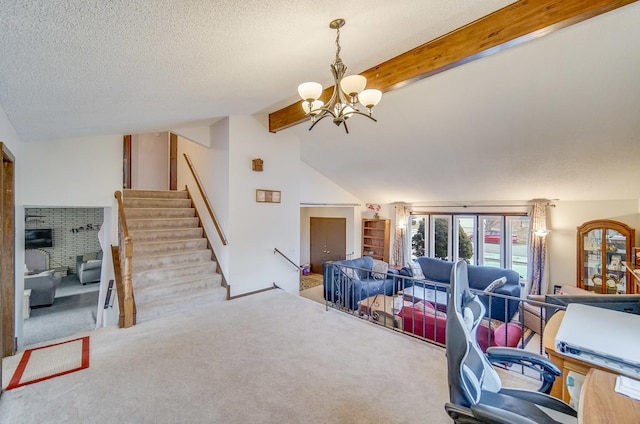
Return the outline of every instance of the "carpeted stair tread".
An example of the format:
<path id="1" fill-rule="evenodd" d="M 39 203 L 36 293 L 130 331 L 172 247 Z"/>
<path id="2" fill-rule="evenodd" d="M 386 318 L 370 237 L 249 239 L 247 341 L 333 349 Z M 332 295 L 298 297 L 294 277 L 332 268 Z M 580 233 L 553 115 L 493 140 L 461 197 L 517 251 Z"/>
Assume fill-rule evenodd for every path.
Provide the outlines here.
<path id="1" fill-rule="evenodd" d="M 127 219 L 127 226 L 132 231 L 143 229 L 166 229 L 189 228 L 198 227 L 199 223 L 199 218 L 195 217 L 190 218 L 182 218 L 160 219 Z"/>
<path id="2" fill-rule="evenodd" d="M 156 208 L 154 207 L 163 208 L 188 208 L 192 206 L 191 199 L 175 199 L 153 198 L 125 198 L 123 201 L 123 205 L 125 209 L 125 217 L 127 208 Z"/>
<path id="3" fill-rule="evenodd" d="M 186 295 L 177 296 L 169 298 L 165 298 L 152 302 L 146 304 L 137 310 L 136 320 L 138 324 L 145 322 L 157 317 L 190 310 L 196 307 L 208 304 L 212 304 L 226 300 L 226 289 L 220 285 L 219 287 L 193 292 Z"/>
<path id="4" fill-rule="evenodd" d="M 216 271 L 217 265 L 215 261 L 206 262 L 177 266 L 175 266 L 153 269 L 133 273 L 132 279 L 134 290 L 158 283 L 168 279 L 175 279 L 184 278 L 188 276 L 207 275 L 212 275 L 217 273 Z"/>
<path id="5" fill-rule="evenodd" d="M 178 198 L 187 199 L 188 195 L 187 191 L 183 190 L 178 191 L 176 190 L 151 190 L 129 189 L 124 189 L 123 192 L 123 196 L 126 200 L 126 198 Z"/>
<path id="6" fill-rule="evenodd" d="M 127 220 L 131 219 L 148 218 L 152 219 L 165 218 L 187 218 L 195 216 L 195 208 L 126 208 L 125 213 Z"/>
<path id="7" fill-rule="evenodd" d="M 177 252 L 171 252 L 158 255 L 142 256 L 134 255 L 133 262 L 133 271 L 134 273 L 151 269 L 156 269 L 182 265 L 187 265 L 211 261 L 211 250 L 207 249 L 200 249 L 202 250 L 197 250 Z"/>
<path id="8" fill-rule="evenodd" d="M 134 254 L 137 256 L 148 256 L 187 250 L 202 250 L 207 248 L 207 238 L 198 238 L 171 240 L 166 240 L 146 242 L 136 242 L 134 245 Z"/>
<path id="9" fill-rule="evenodd" d="M 134 243 L 134 252 L 136 242 L 157 242 L 169 240 L 176 241 L 203 237 L 203 231 L 202 227 L 198 227 L 194 228 L 167 229 L 139 230 L 130 230 L 130 235 Z"/>
<path id="10" fill-rule="evenodd" d="M 190 291 L 194 291 L 212 288 L 221 283 L 221 274 L 213 274 L 208 276 L 190 276 L 180 279 L 170 279 L 147 287 L 141 288 L 135 291 L 135 298 L 137 307 L 144 307 L 145 304 L 150 303 L 162 298 L 172 297 L 188 293 Z"/>

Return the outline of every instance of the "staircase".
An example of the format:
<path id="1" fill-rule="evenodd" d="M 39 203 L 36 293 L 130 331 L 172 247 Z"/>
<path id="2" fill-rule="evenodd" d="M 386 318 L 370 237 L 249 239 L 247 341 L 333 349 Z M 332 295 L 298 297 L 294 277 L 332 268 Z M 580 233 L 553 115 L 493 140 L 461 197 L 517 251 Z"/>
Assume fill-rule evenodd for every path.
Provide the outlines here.
<path id="1" fill-rule="evenodd" d="M 221 286 L 222 276 L 216 272 L 217 265 L 209 248 L 198 218 L 186 191 L 123 190 L 123 203 L 128 229 L 133 241 L 132 281 L 137 312 L 136 323 L 148 321 L 156 317 L 189 310 L 196 306 L 226 300 L 226 289 Z"/>

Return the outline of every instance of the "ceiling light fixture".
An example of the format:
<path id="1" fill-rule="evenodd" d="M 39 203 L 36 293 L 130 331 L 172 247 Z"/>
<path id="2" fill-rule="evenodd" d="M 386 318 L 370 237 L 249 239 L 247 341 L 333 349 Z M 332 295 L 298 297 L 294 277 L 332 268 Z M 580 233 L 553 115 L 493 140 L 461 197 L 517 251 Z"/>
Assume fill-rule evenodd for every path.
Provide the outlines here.
<path id="1" fill-rule="evenodd" d="M 376 89 L 365 89 L 367 80 L 364 76 L 356 75 L 344 76 L 347 69 L 340 57 L 340 29 L 345 23 L 345 19 L 339 18 L 330 22 L 329 27 L 337 31 L 336 42 L 336 57 L 330 67 L 334 80 L 334 91 L 327 105 L 318 99 L 321 95 L 323 90 L 322 85 L 316 82 L 306 82 L 299 85 L 298 90 L 299 94 L 303 100 L 302 107 L 306 115 L 311 117 L 312 124 L 309 131 L 321 120 L 329 116 L 333 117 L 333 122 L 338 126 L 344 124 L 345 130 L 348 134 L 347 120 L 353 115 L 363 115 L 376 122 L 378 121 L 372 117 L 372 108 L 380 102 L 383 93 Z M 357 106 L 358 102 L 367 109 L 367 113 L 360 111 Z"/>

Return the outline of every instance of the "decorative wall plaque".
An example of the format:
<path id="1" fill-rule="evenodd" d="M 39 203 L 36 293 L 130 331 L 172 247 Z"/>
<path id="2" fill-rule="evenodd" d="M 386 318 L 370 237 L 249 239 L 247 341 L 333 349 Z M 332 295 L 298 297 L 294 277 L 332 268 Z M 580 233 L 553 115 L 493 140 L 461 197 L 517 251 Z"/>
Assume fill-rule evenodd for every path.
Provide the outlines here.
<path id="1" fill-rule="evenodd" d="M 281 191 L 274 190 L 256 189 L 256 202 L 277 203 L 281 203 Z"/>

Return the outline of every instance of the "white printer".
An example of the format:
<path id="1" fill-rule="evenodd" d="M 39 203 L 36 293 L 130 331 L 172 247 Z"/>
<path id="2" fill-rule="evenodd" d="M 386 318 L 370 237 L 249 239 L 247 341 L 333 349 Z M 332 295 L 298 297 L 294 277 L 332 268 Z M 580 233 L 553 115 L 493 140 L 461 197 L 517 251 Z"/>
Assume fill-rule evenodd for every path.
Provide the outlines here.
<path id="1" fill-rule="evenodd" d="M 601 367 L 610 369 L 634 378 L 640 378 L 640 315 L 631 314 L 577 303 L 569 303 L 555 338 L 555 351 Z"/>

